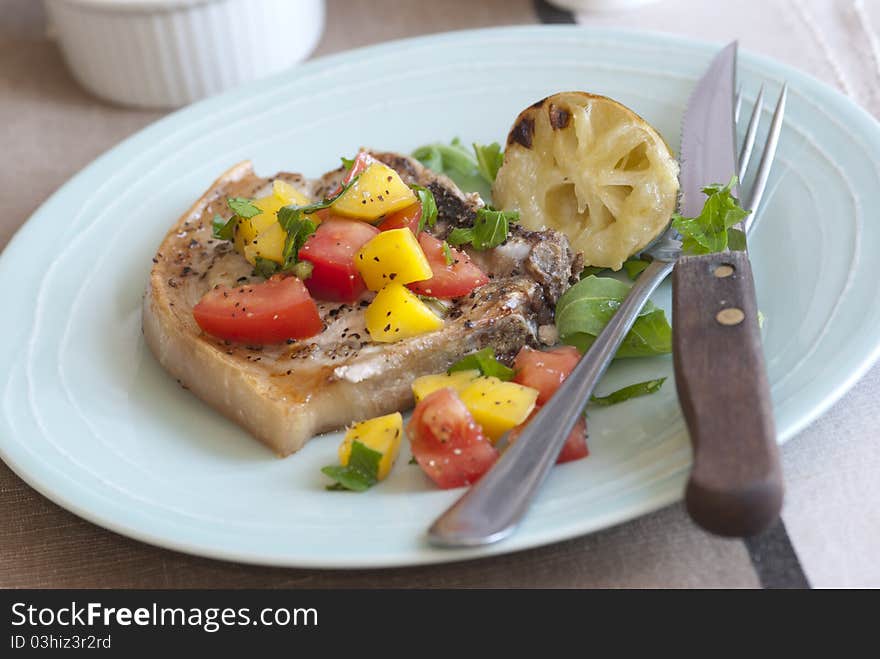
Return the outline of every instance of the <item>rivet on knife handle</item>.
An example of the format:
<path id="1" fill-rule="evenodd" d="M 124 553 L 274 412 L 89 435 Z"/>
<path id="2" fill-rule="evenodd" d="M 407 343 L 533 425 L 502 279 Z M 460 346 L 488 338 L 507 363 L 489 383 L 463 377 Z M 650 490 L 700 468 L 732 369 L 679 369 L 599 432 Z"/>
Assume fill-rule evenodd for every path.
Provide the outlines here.
<path id="1" fill-rule="evenodd" d="M 673 272 L 673 339 L 677 391 L 693 445 L 694 464 L 686 492 L 686 504 L 691 517 L 705 529 L 723 536 L 746 536 L 760 532 L 777 519 L 783 500 L 783 483 L 769 388 L 763 356 L 751 268 L 745 252 L 729 252 L 703 256 L 680 258 Z"/>

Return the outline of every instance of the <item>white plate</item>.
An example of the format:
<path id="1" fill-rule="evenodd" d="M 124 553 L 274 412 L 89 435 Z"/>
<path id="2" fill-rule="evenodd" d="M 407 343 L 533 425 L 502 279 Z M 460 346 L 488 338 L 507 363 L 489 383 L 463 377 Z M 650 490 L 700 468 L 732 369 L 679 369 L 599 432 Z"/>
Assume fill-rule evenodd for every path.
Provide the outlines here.
<path id="1" fill-rule="evenodd" d="M 320 437 L 291 459 L 280 460 L 173 382 L 144 346 L 139 308 L 151 258 L 165 231 L 222 170 L 241 159 L 252 158 L 260 174 L 286 169 L 317 175 L 362 145 L 407 152 L 423 143 L 460 136 L 466 141 L 502 140 L 518 110 L 552 92 L 580 88 L 620 99 L 655 125 L 675 149 L 684 101 L 718 46 L 656 35 L 562 27 L 532 27 L 456 33 L 389 44 L 327 58 L 192 106 L 159 122 L 113 149 L 71 180 L 26 223 L 0 259 L 4 293 L 0 361 L 3 374 L 0 454 L 23 479 L 57 503 L 100 525 L 147 542 L 202 555 L 256 563 L 310 567 L 388 566 L 447 561 L 532 547 L 590 532 L 656 509 L 680 498 L 691 457 L 672 382 L 652 396 L 590 413 L 590 458 L 556 468 L 521 529 L 511 539 L 486 548 L 452 551 L 432 549 L 423 541 L 426 525 L 461 493 L 434 490 L 404 452 L 389 480 L 365 494 L 325 492 L 319 467 L 334 462 L 339 436 Z M 751 244 L 760 305 L 766 317 L 765 346 L 780 442 L 791 437 L 841 396 L 877 358 L 880 334 L 877 276 L 880 130 L 874 120 L 840 95 L 803 74 L 743 52 L 739 68 L 748 107 L 763 80 L 772 98 L 785 78 L 791 83 L 789 106 L 764 211 Z M 601 388 L 672 374 L 669 357 L 615 364 Z M 663 287 L 654 299 L 668 309 L 669 289 Z"/>

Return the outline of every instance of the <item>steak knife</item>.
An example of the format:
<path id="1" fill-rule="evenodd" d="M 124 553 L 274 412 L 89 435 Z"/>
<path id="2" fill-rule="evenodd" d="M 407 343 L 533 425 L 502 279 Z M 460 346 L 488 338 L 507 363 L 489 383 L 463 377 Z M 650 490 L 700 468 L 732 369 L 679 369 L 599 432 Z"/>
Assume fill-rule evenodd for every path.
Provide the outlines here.
<path id="1" fill-rule="evenodd" d="M 693 448 L 693 465 L 685 495 L 686 507 L 693 520 L 708 531 L 725 536 L 749 536 L 769 527 L 779 517 L 783 496 L 783 483 L 767 375 L 763 356 L 754 283 L 747 251 L 729 251 L 699 256 L 680 256 L 673 269 L 673 356 L 676 387 Z M 713 183 L 726 184 L 737 171 L 734 105 L 736 66 L 736 42 L 722 50 L 693 91 L 683 119 L 681 147 L 681 214 L 687 217 L 699 216 L 706 198 L 701 189 Z"/>

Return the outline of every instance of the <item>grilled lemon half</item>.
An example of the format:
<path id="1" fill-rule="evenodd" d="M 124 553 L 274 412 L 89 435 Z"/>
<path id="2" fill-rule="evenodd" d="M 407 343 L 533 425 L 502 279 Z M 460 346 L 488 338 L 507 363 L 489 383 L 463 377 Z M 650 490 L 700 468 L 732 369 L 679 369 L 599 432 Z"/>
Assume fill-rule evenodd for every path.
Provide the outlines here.
<path id="1" fill-rule="evenodd" d="M 508 136 L 503 163 L 493 186 L 493 201 L 504 210 L 519 210 L 521 224 L 532 230 L 555 229 L 565 234 L 575 250 L 584 254 L 585 264 L 619 270 L 626 259 L 642 250 L 665 229 L 676 206 L 678 191 L 678 163 L 660 134 L 643 119 L 625 106 L 609 98 L 582 92 L 565 92 L 552 95 L 529 107 L 519 114 Z"/>

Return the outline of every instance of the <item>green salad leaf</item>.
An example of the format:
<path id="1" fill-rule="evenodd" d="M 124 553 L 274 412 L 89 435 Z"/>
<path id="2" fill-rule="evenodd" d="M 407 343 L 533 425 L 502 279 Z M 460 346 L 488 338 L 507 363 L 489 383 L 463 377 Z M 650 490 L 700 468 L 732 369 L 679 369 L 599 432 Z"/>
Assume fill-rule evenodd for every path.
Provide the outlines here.
<path id="1" fill-rule="evenodd" d="M 333 465 L 322 468 L 322 473 L 337 481 L 332 485 L 328 486 L 327 490 L 340 490 L 365 491 L 377 483 L 378 479 L 379 464 L 382 458 L 382 453 L 369 448 L 361 442 L 353 441 L 349 460 L 347 466 Z"/>
<path id="2" fill-rule="evenodd" d="M 556 325 L 561 341 L 585 352 L 617 310 L 629 291 L 629 286 L 613 278 L 603 278 L 589 275 L 570 288 L 559 300 L 556 307 Z M 643 357 L 671 353 L 671 328 L 662 309 L 658 308 L 649 300 L 644 307 L 616 353 L 615 358 Z"/>
<path id="3" fill-rule="evenodd" d="M 212 232 L 213 238 L 221 240 L 229 241 L 233 240 L 235 228 L 239 220 L 238 216 L 234 216 L 227 221 L 222 218 L 219 214 L 215 214 L 212 221 Z"/>
<path id="4" fill-rule="evenodd" d="M 635 280 L 651 263 L 648 261 L 636 259 L 630 259 L 624 262 L 623 267 L 631 280 Z"/>
<path id="5" fill-rule="evenodd" d="M 280 268 L 280 265 L 274 261 L 260 257 L 256 257 L 255 260 L 253 274 L 267 278 L 278 272 Z"/>
<path id="6" fill-rule="evenodd" d="M 449 246 L 448 242 L 444 240 L 442 243 L 442 247 L 446 265 L 452 265 L 456 262 L 451 252 L 450 246 Z"/>
<path id="7" fill-rule="evenodd" d="M 459 139 L 455 137 L 450 144 L 436 143 L 423 146 L 415 150 L 412 155 L 424 165 L 433 171 L 444 174 L 453 180 L 460 189 L 469 192 L 477 192 L 485 200 L 491 199 L 491 183 L 481 170 L 473 151 L 465 146 Z M 487 165 L 486 173 L 491 172 L 491 157 Z"/>
<path id="8" fill-rule="evenodd" d="M 432 192 L 427 188 L 417 185 L 410 186 L 415 193 L 421 205 L 421 214 L 418 227 L 419 232 L 435 226 L 438 212 L 436 202 Z"/>
<path id="9" fill-rule="evenodd" d="M 623 402 L 632 398 L 648 395 L 660 390 L 666 378 L 662 378 L 636 383 L 622 388 L 604 396 L 592 396 L 590 402 L 597 405 L 604 406 L 608 406 Z"/>
<path id="10" fill-rule="evenodd" d="M 606 270 L 606 268 L 593 266 L 585 266 L 579 275 L 579 279 L 583 279 L 588 276 L 592 275 L 596 275 Z"/>
<path id="11" fill-rule="evenodd" d="M 351 170 L 355 163 L 355 159 L 348 158 L 341 155 L 340 159 L 344 168 L 347 170 Z"/>
<path id="12" fill-rule="evenodd" d="M 492 347 L 487 347 L 464 357 L 449 368 L 447 372 L 451 373 L 459 371 L 474 370 L 479 370 L 482 375 L 487 376 L 496 377 L 504 381 L 510 381 L 514 376 L 514 370 L 498 361 Z"/>
<path id="13" fill-rule="evenodd" d="M 298 252 L 307 240 L 316 230 L 317 226 L 307 215 L 328 208 L 356 182 L 360 175 L 354 177 L 334 195 L 323 200 L 300 206 L 293 204 L 282 207 L 276 214 L 279 223 L 287 234 L 282 254 L 283 262 L 281 269 L 285 271 L 292 271 L 298 262 Z"/>
<path id="14" fill-rule="evenodd" d="M 317 226 L 311 219 L 302 216 L 288 206 L 281 208 L 278 212 L 278 220 L 282 227 L 287 233 L 282 253 L 283 262 L 282 269 L 288 271 L 294 268 L 298 262 L 298 255 L 299 251 L 311 235 L 315 233 Z"/>
<path id="15" fill-rule="evenodd" d="M 734 175 L 727 185 L 715 184 L 706 187 L 702 190 L 707 196 L 703 209 L 697 217 L 687 218 L 677 213 L 673 214 L 672 225 L 682 236 L 682 248 L 685 253 L 698 255 L 723 251 L 729 248 L 734 249 L 745 248 L 745 236 L 737 229 L 732 237 L 729 231 L 751 213 L 743 209 L 731 192 L 738 179 Z"/>
<path id="16" fill-rule="evenodd" d="M 469 243 L 478 251 L 482 251 L 499 246 L 507 240 L 509 232 L 509 223 L 518 221 L 519 213 L 515 211 L 502 211 L 489 207 L 478 209 L 473 227 L 453 229 L 447 237 L 447 241 L 451 244 L 457 246 Z"/>
<path id="17" fill-rule="evenodd" d="M 232 211 L 239 217 L 244 219 L 248 219 L 262 213 L 261 209 L 253 204 L 251 200 L 243 197 L 227 198 L 227 204 Z"/>
<path id="18" fill-rule="evenodd" d="M 475 155 L 478 170 L 483 177 L 490 185 L 494 183 L 497 174 L 503 163 L 503 152 L 500 145 L 495 141 L 491 144 L 487 145 L 472 144 Z"/>

